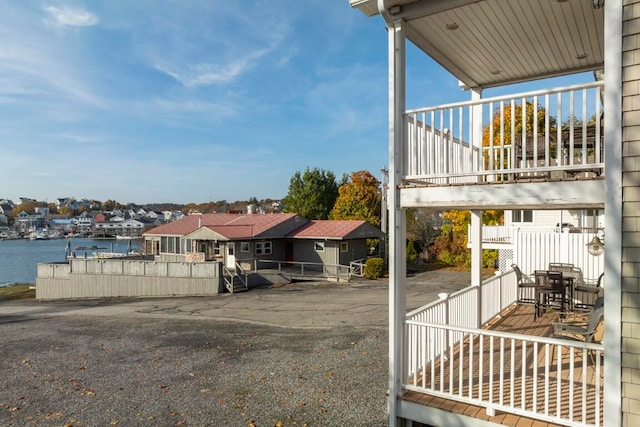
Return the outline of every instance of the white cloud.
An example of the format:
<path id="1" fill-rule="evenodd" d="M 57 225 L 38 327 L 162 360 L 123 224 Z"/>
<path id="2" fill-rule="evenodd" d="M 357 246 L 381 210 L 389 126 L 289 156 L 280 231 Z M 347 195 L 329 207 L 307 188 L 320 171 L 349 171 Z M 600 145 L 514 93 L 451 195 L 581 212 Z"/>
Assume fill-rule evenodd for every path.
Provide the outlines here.
<path id="1" fill-rule="evenodd" d="M 66 6 L 47 6 L 43 9 L 48 13 L 50 18 L 47 22 L 51 22 L 58 25 L 65 26 L 79 27 L 92 26 L 96 25 L 99 21 L 99 18 L 94 14 L 83 9 L 73 8 Z"/>

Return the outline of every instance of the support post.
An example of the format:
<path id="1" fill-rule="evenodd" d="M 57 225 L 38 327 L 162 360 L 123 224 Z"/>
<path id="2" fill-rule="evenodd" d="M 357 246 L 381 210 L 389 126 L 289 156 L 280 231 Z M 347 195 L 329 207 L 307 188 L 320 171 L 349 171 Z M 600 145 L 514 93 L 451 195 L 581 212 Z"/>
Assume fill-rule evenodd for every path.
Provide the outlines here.
<path id="1" fill-rule="evenodd" d="M 622 68 L 623 28 L 632 28 L 630 19 L 627 27 L 623 26 L 623 2 L 630 12 L 637 6 L 620 1 L 606 1 L 604 5 L 604 39 L 606 43 L 604 78 L 604 143 L 606 147 L 605 164 L 605 223 L 607 228 L 604 267 L 606 282 L 605 302 L 606 316 L 604 338 L 606 346 L 604 368 L 604 427 L 623 426 L 622 403 L 624 398 L 622 390 L 622 378 L 623 354 L 622 337 L 624 329 L 623 324 L 623 311 L 633 312 L 633 308 L 623 308 L 622 268 L 623 264 L 623 240 L 622 225 L 625 220 L 624 216 L 622 191 L 623 181 L 622 165 L 623 159 L 622 146 L 630 146 L 629 142 L 623 140 Z M 637 113 L 629 111 L 629 118 Z M 629 262 L 630 272 L 634 263 Z M 634 64 L 629 64 L 628 69 L 632 69 Z M 628 82 L 633 88 L 635 83 Z M 633 13 L 628 13 L 631 20 Z M 634 175 L 629 171 L 629 177 Z"/>
<path id="2" fill-rule="evenodd" d="M 389 81 L 389 190 L 388 194 L 389 216 L 389 368 L 390 373 L 388 406 L 390 427 L 395 427 L 402 422 L 398 416 L 398 399 L 401 395 L 404 371 L 404 322 L 406 302 L 405 297 L 406 261 L 406 224 L 405 211 L 400 207 L 399 186 L 402 180 L 403 152 L 403 138 L 405 102 L 405 27 L 403 21 L 395 21 L 388 29 Z"/>
<path id="3" fill-rule="evenodd" d="M 471 236 L 468 236 L 471 240 L 471 285 L 478 288 L 477 292 L 478 296 L 477 303 L 477 323 L 476 327 L 480 327 L 482 323 L 482 289 L 481 285 L 482 279 L 482 217 L 483 211 L 479 210 L 471 210 Z"/>

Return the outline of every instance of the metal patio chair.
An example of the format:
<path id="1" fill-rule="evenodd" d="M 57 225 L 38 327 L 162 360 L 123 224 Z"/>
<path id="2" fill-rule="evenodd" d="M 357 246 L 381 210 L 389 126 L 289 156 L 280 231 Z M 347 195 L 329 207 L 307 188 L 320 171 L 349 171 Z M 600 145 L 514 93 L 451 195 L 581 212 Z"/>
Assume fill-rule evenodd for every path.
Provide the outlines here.
<path id="1" fill-rule="evenodd" d="M 520 269 L 516 264 L 512 264 L 511 266 L 514 271 L 516 275 L 517 281 L 517 302 L 520 304 L 535 304 L 535 281 L 533 281 L 523 274 Z"/>

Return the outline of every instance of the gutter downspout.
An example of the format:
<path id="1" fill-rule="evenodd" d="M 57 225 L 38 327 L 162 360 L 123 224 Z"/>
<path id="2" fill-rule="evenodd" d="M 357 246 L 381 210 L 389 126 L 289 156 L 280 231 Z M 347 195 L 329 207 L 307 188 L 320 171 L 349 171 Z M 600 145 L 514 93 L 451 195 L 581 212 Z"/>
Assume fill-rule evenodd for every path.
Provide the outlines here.
<path id="1" fill-rule="evenodd" d="M 389 390 L 388 403 L 389 427 L 395 427 L 402 422 L 398 413 L 398 402 L 402 392 L 404 369 L 404 321 L 406 310 L 405 282 L 406 274 L 406 228 L 404 210 L 400 207 L 399 186 L 402 176 L 403 146 L 403 114 L 405 110 L 405 26 L 402 20 L 394 21 L 387 9 L 385 0 L 378 0 L 378 10 L 386 23 L 388 31 L 389 109 L 389 226 L 389 377 Z"/>

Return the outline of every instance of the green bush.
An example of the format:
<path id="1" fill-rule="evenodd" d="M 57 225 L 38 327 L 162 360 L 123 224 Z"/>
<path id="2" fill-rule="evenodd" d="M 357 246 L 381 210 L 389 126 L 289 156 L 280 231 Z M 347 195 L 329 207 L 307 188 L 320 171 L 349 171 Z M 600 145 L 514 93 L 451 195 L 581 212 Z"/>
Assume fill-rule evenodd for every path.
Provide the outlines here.
<path id="1" fill-rule="evenodd" d="M 418 253 L 415 247 L 414 241 L 411 238 L 408 242 L 406 249 L 406 258 L 408 262 L 414 262 L 418 257 Z"/>
<path id="2" fill-rule="evenodd" d="M 377 258 L 370 258 L 366 260 L 364 271 L 364 276 L 369 279 L 375 279 L 383 277 L 384 269 L 384 262 L 382 258 L 375 257 Z"/>

